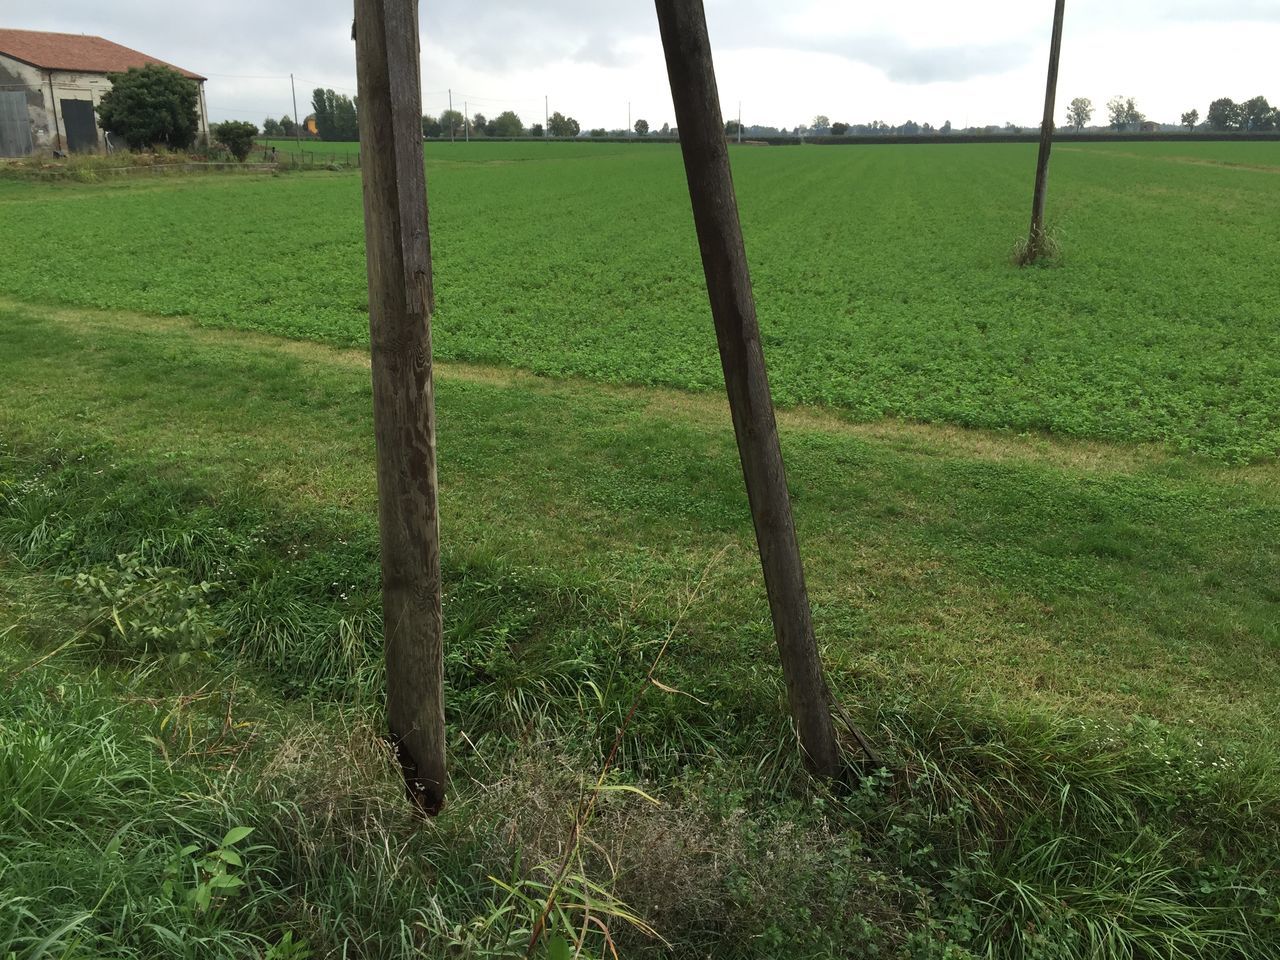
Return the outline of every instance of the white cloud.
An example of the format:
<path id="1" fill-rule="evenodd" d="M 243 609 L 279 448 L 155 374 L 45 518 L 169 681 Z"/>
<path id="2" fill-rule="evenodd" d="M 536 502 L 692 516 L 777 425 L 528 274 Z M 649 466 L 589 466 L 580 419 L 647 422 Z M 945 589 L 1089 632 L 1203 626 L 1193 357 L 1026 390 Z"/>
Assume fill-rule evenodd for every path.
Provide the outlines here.
<path id="1" fill-rule="evenodd" d="M 1172 19 L 1180 19 L 1221 22 L 1244 21 L 1280 22 L 1280 4 L 1272 0 L 1179 0 L 1169 5 L 1168 16 Z"/>
<path id="2" fill-rule="evenodd" d="M 851 3 L 846 0 L 796 0 L 784 5 L 758 0 L 706 0 L 721 93 L 729 114 L 742 99 L 745 121 L 791 127 L 824 112 L 834 119 L 970 123 L 1038 123 L 1052 3 L 1011 0 L 961 4 L 948 0 L 901 0 L 892 4 Z M 653 8 L 645 1 L 547 0 L 534 5 L 521 0 L 434 0 L 423 4 L 424 95 L 428 111 L 444 109 L 450 87 L 455 101 L 491 115 L 511 107 L 529 123 L 541 118 L 543 97 L 587 126 L 622 127 L 628 106 L 656 127 L 673 119 Z M 350 0 L 224 0 L 219 4 L 184 5 L 179 14 L 168 0 L 47 0 L 7 19 L 7 26 L 96 33 L 210 76 L 208 95 L 211 117 L 260 119 L 293 111 L 287 75 L 298 77 L 299 111 L 305 114 L 315 85 L 352 92 L 355 88 Z M 1113 94 L 1132 95 L 1151 118 L 1174 122 L 1182 111 L 1225 95 L 1240 99 L 1260 93 L 1280 101 L 1280 80 L 1272 67 L 1280 40 L 1280 0 L 1074 0 L 1068 5 L 1059 100 L 1088 95 L 1099 105 Z"/>

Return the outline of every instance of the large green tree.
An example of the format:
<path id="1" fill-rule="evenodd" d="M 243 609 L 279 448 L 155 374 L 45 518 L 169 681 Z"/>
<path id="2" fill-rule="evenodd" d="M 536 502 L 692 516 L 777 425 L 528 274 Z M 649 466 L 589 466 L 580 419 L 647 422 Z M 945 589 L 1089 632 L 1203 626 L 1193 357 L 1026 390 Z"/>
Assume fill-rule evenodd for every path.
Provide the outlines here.
<path id="1" fill-rule="evenodd" d="M 442 129 L 442 136 L 447 134 L 452 138 L 464 134 L 464 118 L 462 113 L 456 110 L 444 110 L 440 117 L 440 122 Z"/>
<path id="2" fill-rule="evenodd" d="M 564 116 L 558 111 L 551 115 L 548 124 L 550 135 L 554 137 L 575 137 L 580 133 L 581 129 L 579 122 L 574 118 Z"/>
<path id="3" fill-rule="evenodd" d="M 1257 132 L 1271 131 L 1274 127 L 1273 108 L 1264 96 L 1256 96 L 1241 105 L 1245 130 Z"/>
<path id="4" fill-rule="evenodd" d="M 500 137 L 520 137 L 524 130 L 521 118 L 513 111 L 508 110 L 501 113 L 489 122 L 486 132 L 489 136 Z"/>
<path id="5" fill-rule="evenodd" d="M 1211 103 L 1208 110 L 1207 121 L 1212 129 L 1218 132 L 1241 129 L 1246 121 L 1242 108 L 1230 98 L 1219 98 Z"/>
<path id="6" fill-rule="evenodd" d="M 150 65 L 140 68 L 131 68 L 125 72 L 107 74 L 113 86 L 102 96 L 97 110 L 101 128 L 122 138 L 129 147 L 134 150 L 160 146 L 181 151 L 190 147 L 199 128 L 198 111 L 199 94 L 197 84 L 171 68 L 159 65 Z"/>
<path id="7" fill-rule="evenodd" d="M 1138 110 L 1134 98 L 1130 97 L 1126 98 L 1117 96 L 1112 98 L 1107 105 L 1109 116 L 1109 122 L 1112 129 L 1118 131 L 1138 131 L 1146 117 Z"/>
<path id="8" fill-rule="evenodd" d="M 1091 99 L 1083 97 L 1077 97 L 1070 102 L 1067 114 L 1068 124 L 1078 132 L 1082 131 L 1090 122 L 1094 113 L 1094 109 Z"/>
<path id="9" fill-rule="evenodd" d="M 359 141 L 358 109 L 356 100 L 343 95 L 338 95 L 335 99 L 334 105 L 335 111 L 334 119 L 335 125 L 335 134 L 331 139 L 345 141 Z"/>

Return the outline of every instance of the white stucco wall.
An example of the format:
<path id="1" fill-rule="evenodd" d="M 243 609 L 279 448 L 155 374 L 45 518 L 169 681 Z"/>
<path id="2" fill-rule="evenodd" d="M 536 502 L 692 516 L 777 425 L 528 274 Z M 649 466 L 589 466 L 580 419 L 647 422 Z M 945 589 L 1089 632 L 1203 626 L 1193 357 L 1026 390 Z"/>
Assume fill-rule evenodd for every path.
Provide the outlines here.
<path id="1" fill-rule="evenodd" d="M 26 94 L 28 113 L 32 127 L 32 140 L 35 149 L 51 149 L 55 142 L 53 123 L 48 111 L 48 89 L 40 90 L 45 78 L 42 70 L 0 54 L 0 89 L 10 92 L 20 91 Z"/>

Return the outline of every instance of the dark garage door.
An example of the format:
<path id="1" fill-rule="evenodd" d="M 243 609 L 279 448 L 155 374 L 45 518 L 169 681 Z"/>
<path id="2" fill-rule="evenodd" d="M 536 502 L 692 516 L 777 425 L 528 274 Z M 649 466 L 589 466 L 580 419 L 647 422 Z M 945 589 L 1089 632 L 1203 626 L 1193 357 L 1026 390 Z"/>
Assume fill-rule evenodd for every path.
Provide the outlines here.
<path id="1" fill-rule="evenodd" d="M 61 99 L 61 111 L 69 152 L 92 152 L 98 149 L 98 136 L 93 106 L 91 101 Z"/>
<path id="2" fill-rule="evenodd" d="M 0 156 L 9 157 L 26 156 L 32 152 L 31 128 L 25 91 L 0 91 Z"/>

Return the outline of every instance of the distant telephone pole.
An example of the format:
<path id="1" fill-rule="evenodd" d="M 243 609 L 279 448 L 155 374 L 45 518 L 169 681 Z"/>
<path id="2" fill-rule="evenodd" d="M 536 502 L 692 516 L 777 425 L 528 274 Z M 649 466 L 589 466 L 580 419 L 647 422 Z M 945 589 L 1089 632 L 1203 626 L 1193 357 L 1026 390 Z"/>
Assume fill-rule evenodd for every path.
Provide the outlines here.
<path id="1" fill-rule="evenodd" d="M 549 96 L 544 95 L 544 125 L 543 132 L 544 138 L 549 137 Z"/>
<path id="2" fill-rule="evenodd" d="M 450 122 L 450 138 L 451 142 L 455 142 L 455 127 L 453 118 L 454 114 L 452 103 L 452 100 L 451 87 L 448 91 Z"/>
<path id="3" fill-rule="evenodd" d="M 1044 110 L 1033 200 L 1033 212 L 1027 246 L 1022 262 L 1033 263 L 1045 253 L 1046 240 L 1044 226 L 1044 214 L 1047 191 L 1047 177 L 1055 125 L 1055 104 L 1064 16 L 1065 0 L 1056 0 L 1049 61 Z"/>
<path id="4" fill-rule="evenodd" d="M 464 142 L 469 142 L 469 114 L 468 103 L 464 99 Z"/>
<path id="5" fill-rule="evenodd" d="M 738 145 L 742 143 L 742 120 L 741 101 L 739 101 L 737 123 L 738 121 L 737 138 Z"/>
<path id="6" fill-rule="evenodd" d="M 626 136 L 630 138 L 632 132 L 631 115 L 631 101 L 628 101 L 628 116 Z"/>
<path id="7" fill-rule="evenodd" d="M 291 73 L 290 77 L 294 116 L 293 117 L 295 129 L 295 136 L 297 145 L 300 151 L 300 132 L 302 124 L 301 120 L 298 116 L 296 96 L 296 87 L 294 81 L 294 75 Z"/>

